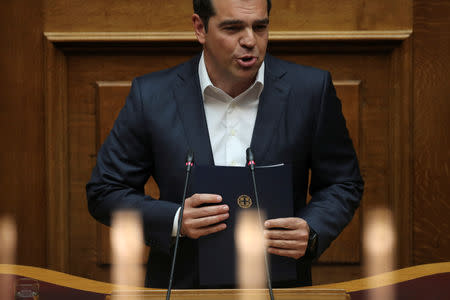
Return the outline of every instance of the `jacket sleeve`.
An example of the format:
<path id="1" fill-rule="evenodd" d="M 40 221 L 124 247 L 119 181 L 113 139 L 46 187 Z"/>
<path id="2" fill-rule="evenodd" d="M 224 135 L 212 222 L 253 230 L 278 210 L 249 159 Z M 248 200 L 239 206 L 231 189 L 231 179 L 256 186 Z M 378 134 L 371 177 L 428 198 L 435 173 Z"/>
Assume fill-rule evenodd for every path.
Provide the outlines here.
<path id="1" fill-rule="evenodd" d="M 110 226 L 112 213 L 117 210 L 126 209 L 138 210 L 143 218 L 144 230 L 144 238 L 146 243 L 163 251 L 169 252 L 174 215 L 179 207 L 176 203 L 160 200 L 156 200 L 144 194 L 144 186 L 151 174 L 153 162 L 151 155 L 152 151 L 151 139 L 145 128 L 145 118 L 143 102 L 140 92 L 138 80 L 134 79 L 133 83 L 125 104 L 120 113 L 110 133 L 98 153 L 96 165 L 93 170 L 91 178 L 86 187 L 89 212 L 96 219 L 106 225 Z"/>
<path id="2" fill-rule="evenodd" d="M 318 244 L 316 258 L 322 254 L 350 221 L 359 205 L 363 192 L 364 183 L 360 174 L 357 157 L 348 132 L 342 112 L 341 103 L 337 96 L 328 71 L 324 79 L 322 94 L 316 115 L 311 155 L 311 176 L 310 193 L 312 197 L 310 202 L 300 213 L 299 217 L 305 219 L 309 225 L 318 235 Z"/>

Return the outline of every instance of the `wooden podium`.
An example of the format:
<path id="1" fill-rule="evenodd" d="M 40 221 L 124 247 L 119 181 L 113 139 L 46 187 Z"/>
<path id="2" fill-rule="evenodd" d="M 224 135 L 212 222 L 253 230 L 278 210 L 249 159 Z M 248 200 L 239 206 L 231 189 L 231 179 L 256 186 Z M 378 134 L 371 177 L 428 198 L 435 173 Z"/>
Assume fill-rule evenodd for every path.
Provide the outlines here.
<path id="1" fill-rule="evenodd" d="M 274 289 L 275 299 L 301 300 L 306 299 L 316 300 L 323 299 L 342 299 L 363 300 L 368 299 L 370 291 L 381 290 L 387 288 L 395 288 L 397 300 L 416 300 L 431 299 L 448 300 L 450 293 L 450 262 L 445 262 L 411 267 L 360 279 L 345 282 L 335 283 L 308 288 Z M 22 277 L 32 278 L 38 280 L 40 285 L 40 298 L 48 300 L 100 300 L 165 299 L 166 290 L 137 287 L 120 286 L 79 277 L 46 269 L 28 266 L 10 265 L 0 264 L 0 282 L 12 282 L 16 279 Z M 193 299 L 221 300 L 230 299 L 269 300 L 268 289 L 258 290 L 237 290 L 219 289 L 217 290 L 172 290 L 172 299 L 188 300 Z M 14 285 L 12 284 L 7 290 L 13 295 Z"/>
<path id="2" fill-rule="evenodd" d="M 205 290 L 173 290 L 171 294 L 171 299 L 176 300 L 265 300 L 270 299 L 268 291 L 263 289 L 257 290 L 221 289 L 207 289 Z M 345 290 L 337 289 L 303 289 L 274 289 L 274 298 L 277 300 L 349 300 L 350 296 Z M 112 292 L 110 300 L 155 300 L 157 299 L 164 300 L 166 296 L 166 290 L 148 290 L 144 291 L 140 290 L 123 290 Z"/>

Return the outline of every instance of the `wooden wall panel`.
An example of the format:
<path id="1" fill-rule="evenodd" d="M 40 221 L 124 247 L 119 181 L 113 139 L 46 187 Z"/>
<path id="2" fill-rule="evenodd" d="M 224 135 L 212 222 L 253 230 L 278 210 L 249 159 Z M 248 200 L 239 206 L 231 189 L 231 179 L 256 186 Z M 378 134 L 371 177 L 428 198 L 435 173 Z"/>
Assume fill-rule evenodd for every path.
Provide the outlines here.
<path id="1" fill-rule="evenodd" d="M 414 4 L 414 123 L 413 131 L 414 143 L 414 263 L 419 264 L 450 260 L 450 170 L 450 103 L 449 99 L 450 91 L 449 79 L 450 61 L 450 2 L 443 0 L 432 1 L 416 0 Z"/>
<path id="2" fill-rule="evenodd" d="M 180 0 L 134 0 L 133 2 L 121 1 L 100 0 L 95 1 L 83 0 L 79 1 L 65 0 L 45 0 L 46 7 L 45 10 L 45 31 L 64 31 L 68 32 L 87 31 L 118 31 L 122 32 L 135 31 L 180 31 L 191 30 L 192 1 Z"/>
<path id="3" fill-rule="evenodd" d="M 392 30 L 407 29 L 411 27 L 411 1 L 407 0 L 401 0 L 391 1 L 387 0 L 377 1 L 365 1 L 343 0 L 338 1 L 328 0 L 311 1 L 307 0 L 273 0 L 273 12 L 271 15 L 272 30 L 295 31 L 307 31 L 311 30 L 315 31 L 364 30 Z"/>
<path id="4" fill-rule="evenodd" d="M 98 124 L 108 127 L 123 102 L 128 89 L 126 85 L 117 82 L 129 82 L 133 77 L 172 66 L 186 60 L 199 51 L 198 46 L 191 48 L 191 42 L 181 42 L 163 43 L 139 40 L 118 45 L 113 41 L 101 43 L 74 40 L 70 42 L 61 42 L 60 35 L 55 43 L 59 52 L 66 57 L 67 75 L 67 111 L 68 151 L 70 159 L 67 166 L 70 183 L 67 189 L 69 197 L 68 210 L 71 216 L 66 232 L 70 240 L 69 267 L 67 272 L 87 277 L 109 281 L 108 267 L 107 238 L 103 228 L 96 230 L 97 224 L 88 213 L 84 188 L 94 165 L 99 143 L 106 131 L 101 130 Z M 344 235 L 323 259 L 331 264 L 321 263 L 314 268 L 315 283 L 338 281 L 344 279 L 357 278 L 361 273 L 361 266 L 358 256 L 359 251 L 358 244 L 360 228 L 357 226 L 365 210 L 376 205 L 385 205 L 390 207 L 399 201 L 392 193 L 391 185 L 396 173 L 391 172 L 392 156 L 388 153 L 393 150 L 389 142 L 393 134 L 391 127 L 391 112 L 393 100 L 396 95 L 391 92 L 393 78 L 399 77 L 394 71 L 400 68 L 392 68 L 392 57 L 402 42 L 392 43 L 389 38 L 373 47 L 362 42 L 305 42 L 301 43 L 279 42 L 271 43 L 270 47 L 273 54 L 289 60 L 330 70 L 338 84 L 337 89 L 346 102 L 344 111 L 349 117 L 349 126 L 356 143 L 360 156 L 362 172 L 367 184 L 362 208 L 355 219 L 353 227 L 349 227 L 347 236 L 357 236 L 353 243 L 339 248 L 347 239 Z"/>
<path id="5" fill-rule="evenodd" d="M 167 32 L 180 31 L 193 31 L 190 19 L 193 10 L 191 0 L 136 0 L 131 3 L 124 1 L 98 0 L 94 1 L 86 0 L 44 0 L 45 6 L 45 31 L 53 31 L 76 32 L 80 31 L 107 32 L 134 32 L 163 31 Z M 342 0 L 338 1 L 332 0 L 274 0 L 271 15 L 271 30 L 280 31 L 317 31 L 388 30 L 409 30 L 412 26 L 412 0 L 380 0 L 376 1 Z"/>
<path id="6" fill-rule="evenodd" d="M 46 153 L 46 172 L 47 178 L 46 182 L 47 190 L 46 213 L 52 217 L 47 218 L 47 267 L 61 271 L 67 271 L 68 267 L 69 239 L 67 232 L 70 216 L 68 208 L 69 197 L 68 192 L 69 179 L 68 174 L 68 143 L 67 120 L 67 72 L 66 60 L 64 54 L 56 50 L 53 44 L 47 41 L 45 45 L 46 63 L 45 83 L 46 125 L 45 131 Z"/>
<path id="7" fill-rule="evenodd" d="M 41 1 L 0 1 L 0 35 L 2 39 L 0 49 L 0 189 L 0 217 L 4 214 L 12 215 L 17 222 L 18 234 L 18 240 L 17 263 L 42 267 L 46 265 L 46 223 L 47 217 L 45 209 L 46 202 L 45 179 L 45 141 L 44 118 L 43 77 L 42 71 L 43 65 L 43 53 L 41 7 Z"/>

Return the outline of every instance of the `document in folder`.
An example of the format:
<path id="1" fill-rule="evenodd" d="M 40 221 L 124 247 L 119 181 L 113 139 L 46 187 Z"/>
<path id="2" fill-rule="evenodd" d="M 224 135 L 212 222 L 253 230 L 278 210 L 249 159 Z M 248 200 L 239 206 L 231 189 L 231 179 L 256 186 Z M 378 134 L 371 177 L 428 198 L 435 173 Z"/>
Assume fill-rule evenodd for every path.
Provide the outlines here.
<path id="1" fill-rule="evenodd" d="M 256 208 L 256 202 L 250 170 L 244 167 L 201 166 L 197 165 L 193 168 L 189 192 L 189 196 L 195 193 L 209 193 L 222 195 L 223 204 L 228 204 L 230 217 L 225 221 L 227 228 L 223 231 L 199 238 L 198 245 L 199 281 L 201 287 L 216 286 L 220 285 L 227 286 L 237 285 L 236 278 L 236 253 L 234 236 L 235 222 L 240 211 L 247 209 Z M 256 167 L 255 174 L 260 207 L 266 219 L 285 217 L 292 217 L 294 209 L 292 189 L 292 169 L 290 165 L 281 165 Z M 274 255 L 269 255 L 269 260 L 272 282 L 290 281 L 296 279 L 296 263 L 295 259 Z"/>

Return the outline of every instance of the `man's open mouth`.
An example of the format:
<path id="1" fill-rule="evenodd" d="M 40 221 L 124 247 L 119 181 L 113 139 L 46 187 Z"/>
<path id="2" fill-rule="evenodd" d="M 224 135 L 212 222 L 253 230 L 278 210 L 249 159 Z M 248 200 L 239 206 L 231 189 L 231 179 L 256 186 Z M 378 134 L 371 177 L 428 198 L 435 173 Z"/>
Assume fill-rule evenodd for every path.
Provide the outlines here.
<path id="1" fill-rule="evenodd" d="M 244 56 L 239 58 L 238 61 L 241 66 L 245 68 L 252 67 L 257 61 L 257 57 L 253 56 Z"/>

